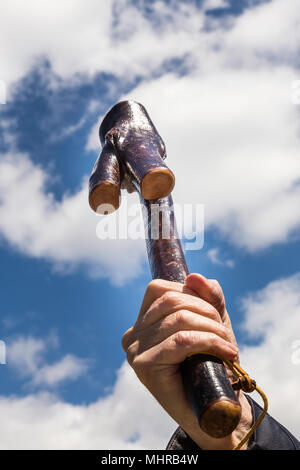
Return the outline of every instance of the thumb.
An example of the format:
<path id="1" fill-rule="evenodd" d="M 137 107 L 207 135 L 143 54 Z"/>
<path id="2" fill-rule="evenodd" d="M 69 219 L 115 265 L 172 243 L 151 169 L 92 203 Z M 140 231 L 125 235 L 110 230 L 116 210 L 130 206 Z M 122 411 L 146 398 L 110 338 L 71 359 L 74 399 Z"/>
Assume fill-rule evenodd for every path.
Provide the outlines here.
<path id="1" fill-rule="evenodd" d="M 202 275 L 198 273 L 193 273 L 188 275 L 185 281 L 185 286 L 189 289 L 193 290 L 198 296 L 215 307 L 219 312 L 222 317 L 225 310 L 225 300 L 224 295 L 222 289 L 220 285 L 216 280 L 212 279 L 208 279 Z"/>

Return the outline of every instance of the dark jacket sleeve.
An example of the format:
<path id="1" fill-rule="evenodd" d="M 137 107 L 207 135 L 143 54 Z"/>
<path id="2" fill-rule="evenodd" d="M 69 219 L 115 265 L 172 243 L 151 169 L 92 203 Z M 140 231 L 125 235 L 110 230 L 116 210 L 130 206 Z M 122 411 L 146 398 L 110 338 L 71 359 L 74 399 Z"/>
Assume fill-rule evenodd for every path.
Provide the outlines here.
<path id="1" fill-rule="evenodd" d="M 255 431 L 248 445 L 247 450 L 300 450 L 300 443 L 288 430 L 269 415 L 268 413 Z M 167 446 L 167 450 L 187 450 L 197 452 L 201 450 L 191 438 L 187 435 L 183 429 L 179 427 L 172 436 Z M 246 395 L 252 409 L 253 420 L 256 421 L 262 411 L 262 409 L 250 396 Z"/>

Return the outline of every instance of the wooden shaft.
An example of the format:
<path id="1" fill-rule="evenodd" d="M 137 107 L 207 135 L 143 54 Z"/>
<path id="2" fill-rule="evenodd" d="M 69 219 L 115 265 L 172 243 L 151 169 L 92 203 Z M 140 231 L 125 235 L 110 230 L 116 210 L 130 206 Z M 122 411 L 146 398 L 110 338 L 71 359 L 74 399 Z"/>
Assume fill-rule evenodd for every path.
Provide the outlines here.
<path id="1" fill-rule="evenodd" d="M 176 232 L 175 213 L 174 215 L 172 196 L 170 195 L 165 198 L 147 201 L 140 195 L 140 200 L 142 205 L 144 224 L 145 224 L 146 244 L 149 262 L 153 279 L 162 279 L 184 283 L 188 272 L 188 268 L 186 264 L 181 244 Z"/>
<path id="2" fill-rule="evenodd" d="M 203 354 L 196 354 L 185 360 L 181 365 L 181 369 L 185 391 L 191 406 L 202 430 L 213 437 L 220 438 L 231 434 L 239 422 L 241 414 L 241 408 L 227 375 L 223 362 L 217 358 Z M 180 241 L 177 236 L 172 197 L 169 196 L 165 198 L 148 201 L 140 195 L 143 210 L 148 257 L 153 279 L 157 278 L 184 283 L 188 270 Z"/>

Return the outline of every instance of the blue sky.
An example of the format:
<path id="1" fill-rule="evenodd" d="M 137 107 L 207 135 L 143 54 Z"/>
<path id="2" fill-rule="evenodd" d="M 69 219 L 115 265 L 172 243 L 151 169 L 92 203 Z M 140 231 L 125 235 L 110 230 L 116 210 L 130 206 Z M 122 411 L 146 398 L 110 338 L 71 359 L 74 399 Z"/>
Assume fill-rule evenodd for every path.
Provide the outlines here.
<path id="1" fill-rule="evenodd" d="M 135 99 L 144 104 L 166 143 L 169 165 L 176 175 L 175 202 L 205 205 L 205 241 L 203 249 L 185 253 L 190 270 L 218 280 L 224 289 L 228 308 L 242 353 L 242 362 L 269 393 L 272 414 L 299 436 L 299 413 L 283 413 L 282 400 L 296 400 L 299 383 L 299 368 L 293 348 L 300 336 L 299 224 L 300 167 L 299 150 L 299 108 L 291 101 L 291 84 L 298 78 L 297 57 L 300 39 L 293 30 L 298 14 L 296 0 L 246 1 L 209 0 L 205 1 L 66 1 L 60 7 L 30 0 L 25 11 L 18 0 L 1 5 L 0 23 L 2 50 L 0 77 L 7 85 L 7 102 L 0 105 L 0 200 L 1 300 L 0 337 L 7 345 L 7 364 L 0 366 L 1 395 L 0 412 L 3 418 L 0 430 L 1 448 L 162 448 L 175 426 L 134 378 L 125 360 L 121 345 L 122 334 L 134 323 L 150 274 L 143 240 L 98 240 L 95 233 L 99 218 L 90 211 L 87 201 L 87 180 L 99 150 L 97 127 L 103 116 L 114 103 L 125 98 Z M 276 389 L 275 372 L 286 385 L 280 394 Z M 106 437 L 96 434 L 100 425 L 109 427 Z M 133 422 L 126 425 L 134 403 Z M 128 196 L 129 204 L 136 202 L 135 196 Z"/>

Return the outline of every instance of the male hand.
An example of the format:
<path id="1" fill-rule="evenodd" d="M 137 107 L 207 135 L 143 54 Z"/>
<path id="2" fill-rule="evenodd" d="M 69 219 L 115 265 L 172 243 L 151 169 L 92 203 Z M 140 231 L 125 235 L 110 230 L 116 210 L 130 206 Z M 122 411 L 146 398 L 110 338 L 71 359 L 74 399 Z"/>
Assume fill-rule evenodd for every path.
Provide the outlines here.
<path id="1" fill-rule="evenodd" d="M 225 305 L 225 301 L 222 289 L 217 281 L 207 279 L 199 274 L 190 274 L 186 279 L 185 284 L 162 280 L 153 280 L 147 287 L 138 318 L 134 326 L 125 333 L 122 340 L 122 345 L 127 354 L 128 361 L 141 381 L 148 389 L 166 411 L 202 449 L 231 449 L 240 441 L 251 425 L 252 417 L 250 405 L 242 392 L 237 392 L 242 408 L 242 416 L 239 425 L 231 435 L 221 439 L 212 438 L 201 430 L 184 393 L 180 369 L 180 365 L 190 354 L 205 353 L 211 353 L 229 360 L 238 360 L 238 354 L 237 345 Z"/>

